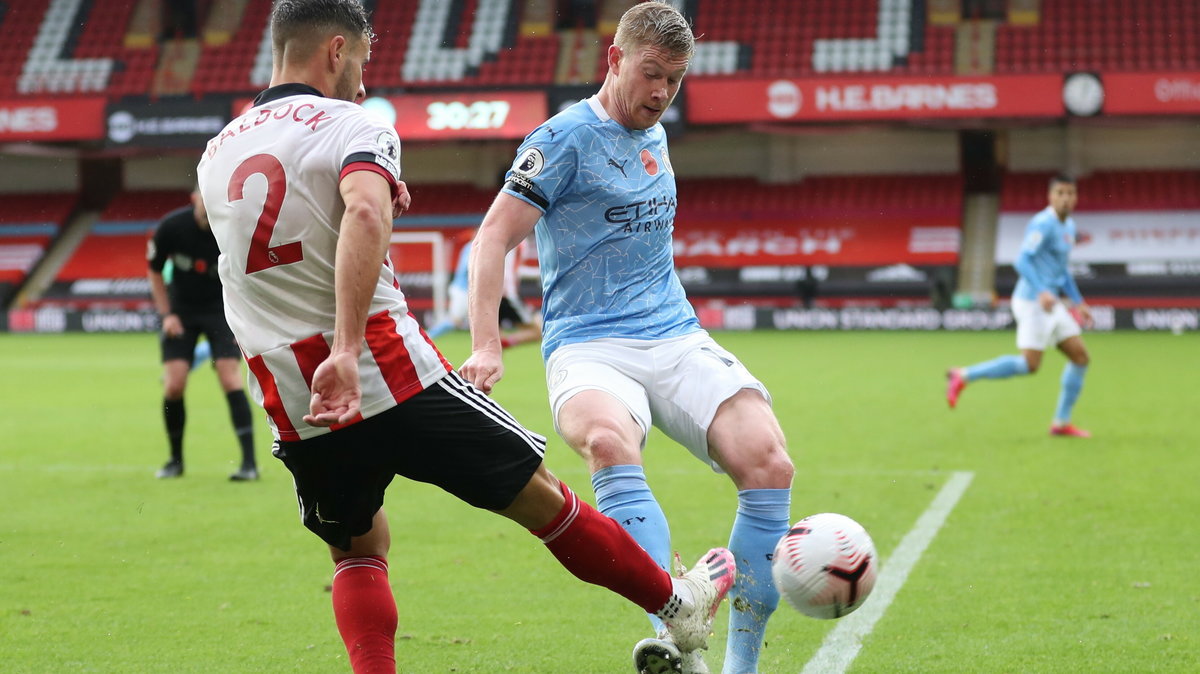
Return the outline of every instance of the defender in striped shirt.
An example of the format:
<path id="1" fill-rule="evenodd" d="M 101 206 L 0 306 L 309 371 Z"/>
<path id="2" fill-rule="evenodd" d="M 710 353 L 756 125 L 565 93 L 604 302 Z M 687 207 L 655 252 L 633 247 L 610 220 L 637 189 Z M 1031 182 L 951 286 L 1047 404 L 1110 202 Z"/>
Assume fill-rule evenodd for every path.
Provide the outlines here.
<path id="1" fill-rule="evenodd" d="M 685 576 L 675 579 L 657 565 L 619 525 L 581 501 L 543 466 L 544 440 L 455 373 L 411 315 L 387 255 L 393 219 L 406 210 L 410 197 L 400 177 L 400 143 L 395 130 L 354 103 L 365 97 L 361 76 L 374 38 L 364 10 L 357 0 L 276 0 L 271 19 L 274 59 L 271 87 L 209 143 L 198 167 L 199 184 L 221 254 L 219 265 L 229 323 L 250 366 L 253 396 L 265 409 L 277 440 L 274 453 L 293 474 L 303 523 L 327 543 L 336 566 L 332 588 L 335 618 L 355 672 L 395 671 L 396 603 L 387 580 L 390 532 L 382 507 L 385 490 L 396 475 L 435 484 L 475 507 L 490 509 L 527 527 L 578 578 L 611 589 L 666 621 L 676 639 L 694 643 L 706 637 L 713 612 L 734 580 L 735 566 L 727 549 L 713 549 Z"/>

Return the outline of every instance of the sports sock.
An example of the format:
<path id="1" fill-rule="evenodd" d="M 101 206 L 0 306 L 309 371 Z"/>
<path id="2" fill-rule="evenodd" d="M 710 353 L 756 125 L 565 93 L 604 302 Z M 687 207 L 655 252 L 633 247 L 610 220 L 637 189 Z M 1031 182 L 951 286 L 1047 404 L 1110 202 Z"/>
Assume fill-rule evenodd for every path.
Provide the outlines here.
<path id="1" fill-rule="evenodd" d="M 242 459 L 242 467 L 252 467 L 256 466 L 254 454 L 252 417 L 247 397 L 242 389 L 237 389 L 226 394 L 232 422 L 235 432 L 240 444 Z"/>
<path id="2" fill-rule="evenodd" d="M 599 511 L 618 522 L 663 569 L 669 569 L 671 551 L 669 526 L 665 516 L 649 487 L 642 466 L 636 465 L 618 465 L 601 469 L 592 475 L 591 479 Z M 664 628 L 661 620 L 650 613 L 649 618 L 656 633 L 662 632 Z"/>
<path id="3" fill-rule="evenodd" d="M 193 359 L 191 369 L 197 369 L 206 361 L 211 359 L 212 352 L 210 343 L 206 340 L 198 342 L 194 350 Z"/>
<path id="4" fill-rule="evenodd" d="M 1088 366 L 1081 366 L 1069 361 L 1063 371 L 1061 378 L 1061 388 L 1054 419 L 1056 424 L 1064 424 L 1070 421 L 1073 408 L 1081 392 Z"/>
<path id="5" fill-rule="evenodd" d="M 964 368 L 963 373 L 965 380 L 969 382 L 982 378 L 999 379 L 1011 377 L 1017 375 L 1025 375 L 1029 373 L 1029 366 L 1023 355 L 1004 355 L 988 361 L 983 362 Z"/>
<path id="6" fill-rule="evenodd" d="M 436 338 L 454 329 L 454 325 L 453 321 L 447 320 L 443 320 L 426 330 L 426 334 L 432 339 Z"/>
<path id="7" fill-rule="evenodd" d="M 603 515 L 575 495 L 566 484 L 559 482 L 566 501 L 562 509 L 549 524 L 539 530 L 531 530 L 568 571 L 581 580 L 607 588 L 638 605 L 650 614 L 670 605 L 672 599 L 678 600 L 674 594 L 672 579 L 666 571 L 658 567 L 638 544 L 616 521 Z"/>
<path id="8" fill-rule="evenodd" d="M 333 579 L 332 600 L 336 624 L 347 649 L 352 669 L 356 674 L 396 673 L 394 639 L 398 621 L 397 609 L 388 578 L 388 566 L 385 558 L 374 556 L 344 558 L 337 562 Z"/>
<path id="9" fill-rule="evenodd" d="M 182 463 L 182 456 L 183 436 L 186 418 L 186 412 L 183 398 L 173 400 L 164 398 L 163 403 L 164 420 L 170 447 L 171 460 Z"/>
<path id="10" fill-rule="evenodd" d="M 754 489 L 739 491 L 737 512 L 730 537 L 729 547 L 735 557 L 738 572 L 736 580 L 729 594 L 730 608 L 729 626 L 724 670 L 725 674 L 739 674 L 758 671 L 758 661 L 767 622 L 779 604 L 779 594 L 773 582 L 771 558 L 777 541 L 788 532 L 789 524 L 791 489 Z"/>

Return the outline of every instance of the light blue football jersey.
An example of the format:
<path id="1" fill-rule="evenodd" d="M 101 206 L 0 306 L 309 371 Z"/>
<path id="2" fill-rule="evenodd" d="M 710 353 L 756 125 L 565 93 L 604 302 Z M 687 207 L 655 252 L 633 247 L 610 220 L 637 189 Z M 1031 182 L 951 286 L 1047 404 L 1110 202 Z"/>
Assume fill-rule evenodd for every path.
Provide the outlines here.
<path id="1" fill-rule="evenodd" d="M 1020 276 L 1012 297 L 1027 300 L 1036 300 L 1040 291 L 1048 291 L 1057 296 L 1065 293 L 1074 303 L 1082 303 L 1082 297 L 1069 270 L 1068 259 L 1076 239 L 1076 223 L 1069 215 L 1065 222 L 1060 221 L 1054 209 L 1048 206 L 1033 217 L 1028 224 L 1020 251 L 1014 265 Z"/>
<path id="2" fill-rule="evenodd" d="M 456 264 L 455 270 L 449 285 L 452 287 L 458 288 L 465 292 L 469 289 L 469 279 L 468 275 L 470 252 L 472 246 L 472 242 L 467 242 L 460 251 Z"/>
<path id="3" fill-rule="evenodd" d="M 646 130 L 629 130 L 610 118 L 594 96 L 571 106 L 547 121 L 525 137 L 502 190 L 544 211 L 535 228 L 543 293 L 543 357 L 547 359 L 558 346 L 606 337 L 650 340 L 673 337 L 702 330 L 674 269 L 672 235 L 677 201 L 675 180 L 668 154 L 665 134 L 660 124 Z"/>

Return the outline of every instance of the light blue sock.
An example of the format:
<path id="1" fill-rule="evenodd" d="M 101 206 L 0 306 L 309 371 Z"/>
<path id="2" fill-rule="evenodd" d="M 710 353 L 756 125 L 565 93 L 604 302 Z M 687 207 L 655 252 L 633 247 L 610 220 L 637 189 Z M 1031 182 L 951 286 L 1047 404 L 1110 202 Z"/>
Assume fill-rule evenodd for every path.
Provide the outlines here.
<path id="1" fill-rule="evenodd" d="M 982 378 L 1001 379 L 1011 377 L 1015 375 L 1025 375 L 1029 373 L 1029 366 L 1023 355 L 1005 355 L 964 368 L 964 377 L 968 382 Z"/>
<path id="2" fill-rule="evenodd" d="M 790 529 L 790 489 L 756 489 L 739 491 L 737 512 L 728 545 L 737 563 L 737 579 L 729 594 L 730 616 L 723 674 L 745 674 L 758 672 L 758 662 L 768 619 L 779 605 L 779 594 L 773 583 L 771 557 L 778 540 Z"/>
<path id="3" fill-rule="evenodd" d="M 212 358 L 211 344 L 206 339 L 197 343 L 194 350 L 194 354 L 191 369 L 199 368 L 204 362 Z"/>
<path id="4" fill-rule="evenodd" d="M 591 478 L 598 509 L 601 513 L 617 521 L 651 557 L 661 568 L 669 570 L 671 548 L 669 527 L 665 516 L 649 487 L 642 467 L 637 465 L 618 465 L 602 469 L 594 473 Z M 656 634 L 664 629 L 662 621 L 654 615 L 648 615 Z"/>
<path id="5" fill-rule="evenodd" d="M 453 330 L 455 326 L 453 321 L 449 320 L 443 320 L 426 330 L 427 335 L 432 339 L 442 335 Z"/>
<path id="6" fill-rule="evenodd" d="M 1081 366 L 1068 361 L 1061 376 L 1061 388 L 1055 415 L 1055 423 L 1065 424 L 1070 420 L 1073 408 L 1081 392 L 1088 366 Z"/>

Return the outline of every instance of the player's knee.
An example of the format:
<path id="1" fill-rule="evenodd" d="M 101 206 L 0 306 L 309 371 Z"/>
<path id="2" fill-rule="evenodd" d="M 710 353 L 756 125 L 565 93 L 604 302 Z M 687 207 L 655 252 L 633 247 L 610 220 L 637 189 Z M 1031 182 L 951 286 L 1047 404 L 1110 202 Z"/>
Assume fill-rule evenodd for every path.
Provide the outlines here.
<path id="1" fill-rule="evenodd" d="M 1090 356 L 1085 350 L 1072 358 L 1072 362 L 1076 365 L 1080 367 L 1087 367 L 1090 363 Z"/>
<path id="2" fill-rule="evenodd" d="M 765 453 L 764 458 L 760 464 L 760 470 L 762 474 L 762 480 L 771 488 L 787 488 L 791 486 L 794 475 L 794 465 L 784 446 L 780 443 L 773 443 Z"/>
<path id="3" fill-rule="evenodd" d="M 739 489 L 785 489 L 791 487 L 794 475 L 794 466 L 784 444 L 773 438 L 762 442 L 749 444 L 738 450 L 725 467 L 737 485 Z"/>
<path id="4" fill-rule="evenodd" d="M 604 426 L 595 426 L 586 433 L 580 451 L 594 468 L 628 464 L 636 461 L 638 449 L 637 445 L 616 429 Z"/>
<path id="5" fill-rule="evenodd" d="M 1039 370 L 1041 362 L 1040 358 L 1034 358 L 1027 356 L 1025 358 L 1029 374 L 1035 374 Z"/>

